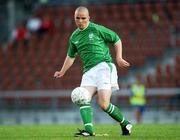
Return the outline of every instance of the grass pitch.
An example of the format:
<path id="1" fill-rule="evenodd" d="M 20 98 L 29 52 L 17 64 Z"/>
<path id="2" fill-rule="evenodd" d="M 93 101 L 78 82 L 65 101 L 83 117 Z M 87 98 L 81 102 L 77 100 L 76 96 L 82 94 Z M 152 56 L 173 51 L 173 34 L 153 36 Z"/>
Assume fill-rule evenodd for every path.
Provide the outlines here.
<path id="1" fill-rule="evenodd" d="M 83 139 L 88 140 L 180 140 L 180 124 L 143 124 L 141 125 L 134 125 L 133 127 L 131 136 L 121 136 L 121 133 L 119 125 L 96 125 L 94 126 L 95 132 L 101 134 L 106 133 L 110 136 L 98 136 L 94 137 L 78 138 L 73 136 L 76 131 L 77 133 L 77 128 L 82 128 L 82 126 L 80 125 L 18 125 L 0 126 L 0 140 L 79 140 Z"/>

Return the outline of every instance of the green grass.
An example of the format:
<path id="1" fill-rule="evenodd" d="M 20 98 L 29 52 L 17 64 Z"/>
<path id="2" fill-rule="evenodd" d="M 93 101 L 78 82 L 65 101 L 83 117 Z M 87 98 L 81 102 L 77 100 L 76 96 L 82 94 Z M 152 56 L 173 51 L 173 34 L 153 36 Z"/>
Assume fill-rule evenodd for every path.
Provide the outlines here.
<path id="1" fill-rule="evenodd" d="M 73 135 L 77 130 L 77 128 L 81 128 L 83 126 L 79 125 L 18 125 L 0 126 L 0 140 L 83 140 L 81 139 L 90 140 L 180 140 L 180 124 L 144 124 L 140 125 L 134 125 L 133 128 L 131 136 L 121 136 L 120 133 L 120 127 L 117 125 L 95 125 L 94 128 L 97 134 L 98 133 L 106 133 L 110 135 L 108 136 L 99 137 L 77 138 L 73 137 Z"/>

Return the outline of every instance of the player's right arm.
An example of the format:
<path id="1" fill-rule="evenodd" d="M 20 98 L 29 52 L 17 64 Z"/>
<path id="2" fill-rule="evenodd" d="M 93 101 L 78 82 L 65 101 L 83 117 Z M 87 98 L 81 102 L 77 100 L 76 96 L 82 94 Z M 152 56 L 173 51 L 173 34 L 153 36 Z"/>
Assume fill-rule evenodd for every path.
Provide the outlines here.
<path id="1" fill-rule="evenodd" d="M 74 62 L 75 58 L 77 54 L 77 49 L 75 45 L 74 45 L 72 40 L 72 36 L 71 36 L 69 41 L 69 45 L 66 58 L 65 59 L 64 63 L 60 71 L 56 71 L 54 74 L 55 79 L 56 78 L 59 78 L 63 76 L 66 72 L 72 65 Z"/>
<path id="2" fill-rule="evenodd" d="M 64 63 L 60 71 L 56 71 L 54 74 L 55 79 L 56 78 L 59 78 L 63 76 L 66 72 L 72 65 L 74 62 L 75 58 L 72 58 L 67 55 L 65 59 Z"/>

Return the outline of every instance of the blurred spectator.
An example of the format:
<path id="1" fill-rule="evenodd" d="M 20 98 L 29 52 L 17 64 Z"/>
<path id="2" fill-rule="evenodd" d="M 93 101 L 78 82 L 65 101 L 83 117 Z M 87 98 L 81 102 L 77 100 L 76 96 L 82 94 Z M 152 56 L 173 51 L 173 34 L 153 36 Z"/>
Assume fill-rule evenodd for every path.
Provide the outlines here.
<path id="1" fill-rule="evenodd" d="M 53 32 L 54 26 L 53 20 L 51 19 L 49 15 L 44 15 L 42 19 L 42 21 L 39 31 L 38 31 L 40 34 L 48 32 L 51 33 Z"/>
<path id="2" fill-rule="evenodd" d="M 19 23 L 21 24 L 17 25 L 17 27 L 12 31 L 11 40 L 12 45 L 15 47 L 22 45 L 26 45 L 28 41 L 29 35 L 28 31 L 26 27 L 26 24 L 24 23 Z"/>
<path id="3" fill-rule="evenodd" d="M 146 100 L 145 97 L 145 93 L 146 91 L 145 86 L 142 82 L 142 79 L 140 75 L 137 75 L 136 79 L 136 83 L 133 84 L 130 89 L 130 103 L 133 109 L 134 114 L 136 121 L 136 123 L 141 123 L 142 121 L 142 117 L 145 107 Z"/>
<path id="4" fill-rule="evenodd" d="M 158 14 L 157 13 L 153 13 L 152 16 L 152 20 L 154 24 L 159 24 L 160 19 Z"/>
<path id="5" fill-rule="evenodd" d="M 36 32 L 40 29 L 42 22 L 40 18 L 34 16 L 30 18 L 27 22 L 27 28 L 31 33 Z"/>

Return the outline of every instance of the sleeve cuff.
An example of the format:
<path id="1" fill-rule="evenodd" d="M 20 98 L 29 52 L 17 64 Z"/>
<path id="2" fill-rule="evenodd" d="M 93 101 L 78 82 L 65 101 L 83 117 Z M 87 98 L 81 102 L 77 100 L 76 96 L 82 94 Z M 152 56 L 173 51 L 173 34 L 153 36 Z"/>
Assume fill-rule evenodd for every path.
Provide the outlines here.
<path id="1" fill-rule="evenodd" d="M 116 42 L 115 44 L 114 42 L 114 46 L 120 42 L 122 40 L 118 39 Z"/>

